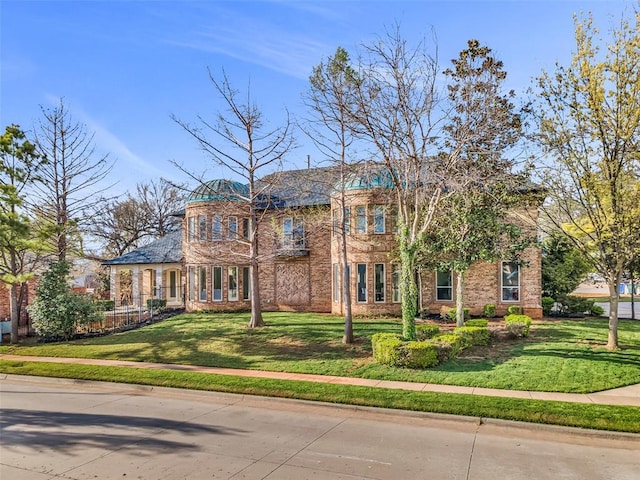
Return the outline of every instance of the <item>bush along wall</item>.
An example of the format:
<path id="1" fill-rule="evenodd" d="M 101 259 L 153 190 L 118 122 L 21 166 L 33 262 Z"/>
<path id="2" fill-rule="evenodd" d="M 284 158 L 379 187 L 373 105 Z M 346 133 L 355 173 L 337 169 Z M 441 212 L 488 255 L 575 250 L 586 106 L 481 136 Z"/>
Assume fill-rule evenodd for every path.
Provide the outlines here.
<path id="1" fill-rule="evenodd" d="M 532 321 L 530 317 L 526 315 L 511 314 L 504 317 L 505 321 L 505 328 L 508 333 L 513 336 L 518 337 L 524 337 L 528 336 L 530 328 Z"/>

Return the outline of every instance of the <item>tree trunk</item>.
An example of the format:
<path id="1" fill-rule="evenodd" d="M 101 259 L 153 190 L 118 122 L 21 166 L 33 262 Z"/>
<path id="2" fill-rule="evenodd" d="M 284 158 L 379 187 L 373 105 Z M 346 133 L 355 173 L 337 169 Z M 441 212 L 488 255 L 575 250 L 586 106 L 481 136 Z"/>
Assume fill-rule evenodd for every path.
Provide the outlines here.
<path id="1" fill-rule="evenodd" d="M 354 340 L 353 333 L 352 310 L 351 292 L 350 285 L 350 280 L 347 269 L 348 261 L 347 256 L 346 233 L 344 230 L 344 206 L 342 218 L 343 227 L 341 230 L 341 258 L 342 280 L 342 295 L 344 310 L 345 327 L 342 342 L 344 344 L 351 344 Z"/>
<path id="2" fill-rule="evenodd" d="M 608 283 L 610 294 L 610 311 L 609 316 L 608 339 L 606 348 L 609 350 L 614 350 L 618 348 L 618 311 L 619 295 L 620 275 L 611 276 L 611 274 L 608 279 Z"/>
<path id="3" fill-rule="evenodd" d="M 261 303 L 261 299 L 259 285 L 258 256 L 258 250 L 256 230 L 257 221 L 255 211 L 250 212 L 250 246 L 249 257 L 251 268 L 251 277 L 250 279 L 251 287 L 250 291 L 251 295 L 251 317 L 247 328 L 252 328 L 263 327 L 265 324 L 262 316 Z"/>
<path id="4" fill-rule="evenodd" d="M 635 283 L 634 271 L 632 267 L 630 271 L 631 291 L 631 319 L 635 321 L 635 287 L 634 289 Z"/>
<path id="5" fill-rule="evenodd" d="M 456 299 L 456 326 L 461 328 L 464 324 L 464 271 L 457 272 Z"/>
<path id="6" fill-rule="evenodd" d="M 18 295 L 18 290 L 20 286 L 16 284 L 9 284 L 10 300 L 10 309 L 11 331 L 10 342 L 13 344 L 18 343 L 19 333 L 19 310 L 18 306 L 19 302 Z"/>

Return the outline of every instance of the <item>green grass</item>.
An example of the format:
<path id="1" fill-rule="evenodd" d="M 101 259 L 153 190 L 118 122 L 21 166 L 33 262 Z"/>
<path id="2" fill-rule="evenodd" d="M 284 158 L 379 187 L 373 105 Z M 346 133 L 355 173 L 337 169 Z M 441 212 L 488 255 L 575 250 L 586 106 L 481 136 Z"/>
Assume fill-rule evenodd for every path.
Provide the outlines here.
<path id="1" fill-rule="evenodd" d="M 527 400 L 510 398 L 412 391 L 295 381 L 240 377 L 168 370 L 153 370 L 37 362 L 1 361 L 0 371 L 10 374 L 33 375 L 140 384 L 291 398 L 357 405 L 502 419 L 625 432 L 640 433 L 640 414 L 637 407 L 597 405 L 550 401 Z"/>
<path id="2" fill-rule="evenodd" d="M 355 322 L 356 343 L 347 347 L 340 343 L 343 327 L 342 318 L 329 315 L 307 314 L 266 313 L 267 328 L 247 330 L 248 314 L 184 314 L 147 327 L 122 333 L 70 342 L 13 346 L 0 346 L 0 353 L 44 356 L 113 359 L 333 375 L 534 391 L 552 391 L 572 393 L 587 393 L 640 383 L 640 321 L 620 321 L 619 334 L 621 349 L 614 352 L 606 351 L 607 321 L 603 319 L 548 321 L 534 324 L 530 337 L 524 340 L 499 342 L 465 351 L 460 358 L 428 370 L 399 369 L 376 364 L 371 357 L 370 337 L 377 332 L 401 332 L 401 325 L 397 319 L 360 319 Z"/>

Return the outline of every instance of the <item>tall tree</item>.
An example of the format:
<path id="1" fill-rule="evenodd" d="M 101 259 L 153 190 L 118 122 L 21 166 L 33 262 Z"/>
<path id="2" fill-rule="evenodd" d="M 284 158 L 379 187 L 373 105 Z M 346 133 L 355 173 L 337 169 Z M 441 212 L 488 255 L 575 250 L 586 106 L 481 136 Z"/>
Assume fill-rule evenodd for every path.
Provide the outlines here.
<path id="1" fill-rule="evenodd" d="M 103 183 L 113 167 L 107 157 L 97 155 L 93 143 L 93 134 L 89 134 L 83 124 L 75 121 L 61 98 L 59 104 L 53 108 L 42 108 L 42 116 L 35 130 L 35 142 L 38 153 L 48 160 L 40 174 L 44 180 L 36 186 L 40 215 L 54 228 L 55 234 L 53 238 L 55 253 L 59 261 L 65 261 L 70 253 L 80 254 L 82 249 L 81 238 L 82 232 L 90 215 L 103 201 L 100 194 L 110 187 Z"/>
<path id="2" fill-rule="evenodd" d="M 44 163 L 37 153 L 34 145 L 26 139 L 24 132 L 16 125 L 9 125 L 0 138 L 0 281 L 8 285 L 10 295 L 11 343 L 18 342 L 18 328 L 22 302 L 21 295 L 23 283 L 33 276 L 37 254 L 41 248 L 42 240 L 37 234 L 32 221 L 25 210 L 24 197 L 27 189 L 39 181 L 38 172 Z"/>
<path id="3" fill-rule="evenodd" d="M 575 248 L 573 244 L 563 232 L 555 232 L 544 240 L 542 247 L 542 292 L 544 296 L 548 296 L 560 301 L 567 295 L 576 289 L 592 267 L 584 253 Z"/>
<path id="4" fill-rule="evenodd" d="M 354 88 L 358 81 L 357 73 L 351 64 L 348 52 L 339 46 L 334 55 L 313 68 L 309 89 L 305 97 L 307 107 L 311 110 L 312 117 L 309 126 L 308 134 L 320 150 L 340 172 L 340 177 L 337 194 L 339 217 L 335 218 L 333 224 L 337 234 L 336 239 L 339 243 L 341 282 L 341 303 L 343 307 L 345 326 L 342 342 L 346 344 L 353 343 L 352 303 L 348 272 L 346 217 L 345 190 L 349 166 L 352 160 L 349 151 L 354 142 L 357 125 L 354 121 L 357 105 L 354 94 Z"/>
<path id="5" fill-rule="evenodd" d="M 359 70 L 360 82 L 356 83 L 357 111 L 356 119 L 364 135 L 372 146 L 376 156 L 386 167 L 394 185 L 398 214 L 397 221 L 400 263 L 401 267 L 400 288 L 402 303 L 403 336 L 408 339 L 415 339 L 415 318 L 418 306 L 418 286 L 416 278 L 416 260 L 422 237 L 431 223 L 438 203 L 444 193 L 444 179 L 442 172 L 449 160 L 438 160 L 438 146 L 436 140 L 438 96 L 436 85 L 439 70 L 437 59 L 428 53 L 426 44 L 422 41 L 414 48 L 409 46 L 397 27 L 373 43 L 364 46 L 365 55 L 360 61 Z"/>
<path id="6" fill-rule="evenodd" d="M 618 25 L 612 27 L 608 42 L 599 37 L 590 15 L 582 19 L 576 18 L 576 48 L 571 64 L 566 67 L 558 65 L 553 73 L 544 72 L 538 80 L 539 96 L 536 112 L 539 120 L 537 138 L 545 153 L 553 163 L 546 166 L 545 182 L 554 207 L 563 213 L 555 223 L 607 280 L 610 293 L 610 310 L 607 349 L 618 348 L 618 313 L 619 287 L 624 266 L 633 256 L 633 239 L 640 223 L 637 211 L 638 197 L 633 195 L 640 180 L 640 76 L 640 13 L 636 12 L 632 23 L 623 18 Z"/>
<path id="7" fill-rule="evenodd" d="M 246 181 L 249 193 L 242 200 L 248 209 L 248 259 L 250 266 L 251 317 L 248 328 L 264 326 L 262 311 L 259 283 L 258 223 L 262 219 L 261 212 L 264 208 L 270 185 L 260 183 L 258 176 L 260 172 L 279 165 L 293 146 L 292 125 L 287 114 L 287 118 L 282 126 L 271 128 L 265 124 L 262 112 L 254 102 L 248 87 L 245 101 L 240 98 L 239 91 L 233 88 L 225 72 L 217 80 L 209 70 L 210 81 L 226 108 L 226 113 L 219 112 L 214 123 L 199 115 L 199 126 L 193 126 L 173 116 L 173 120 L 197 141 L 202 150 L 218 165 L 227 169 Z"/>
<path id="8" fill-rule="evenodd" d="M 464 319 L 463 302 L 465 273 L 475 261 L 494 261 L 504 255 L 514 256 L 518 250 L 524 249 L 528 242 L 522 236 L 522 231 L 507 214 L 513 203 L 513 194 L 518 190 L 520 178 L 513 173 L 514 161 L 505 155 L 521 138 L 521 121 L 512 100 L 515 96 L 514 91 L 504 92 L 504 85 L 507 75 L 500 60 L 496 59 L 490 48 L 480 45 L 479 40 L 468 40 L 467 46 L 444 72 L 448 80 L 448 101 L 450 113 L 444 125 L 446 155 L 457 160 L 449 170 L 446 183 L 450 196 L 439 210 L 445 218 L 434 226 L 432 236 L 436 241 L 429 247 L 439 246 L 446 255 L 435 255 L 448 260 L 439 266 L 457 272 L 457 325 L 462 326 Z"/>

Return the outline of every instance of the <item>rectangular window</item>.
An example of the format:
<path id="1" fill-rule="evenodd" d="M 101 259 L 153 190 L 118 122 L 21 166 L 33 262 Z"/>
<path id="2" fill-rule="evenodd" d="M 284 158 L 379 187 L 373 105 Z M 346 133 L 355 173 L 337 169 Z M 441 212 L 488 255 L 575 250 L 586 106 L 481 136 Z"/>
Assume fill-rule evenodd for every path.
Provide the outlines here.
<path id="1" fill-rule="evenodd" d="M 250 240 L 250 227 L 249 218 L 243 218 L 242 221 L 242 238 L 246 240 Z"/>
<path id="2" fill-rule="evenodd" d="M 374 264 L 374 295 L 375 293 L 374 300 L 376 302 L 385 302 L 385 288 L 386 284 L 385 273 L 385 264 Z"/>
<path id="3" fill-rule="evenodd" d="M 515 302 L 519 301 L 519 290 L 520 286 L 519 271 L 519 264 L 512 262 L 502 262 L 502 301 Z"/>
<path id="4" fill-rule="evenodd" d="M 348 235 L 350 234 L 351 212 L 351 211 L 350 207 L 345 207 L 344 210 L 344 226 L 345 234 Z"/>
<path id="5" fill-rule="evenodd" d="M 202 215 L 197 216 L 198 226 L 198 240 L 201 241 L 206 241 L 207 236 L 206 225 L 206 216 Z"/>
<path id="6" fill-rule="evenodd" d="M 437 271 L 436 274 L 436 299 L 439 301 L 453 301 L 453 286 L 452 271 Z"/>
<path id="7" fill-rule="evenodd" d="M 298 219 L 286 218 L 283 221 L 283 233 L 282 244 L 283 248 L 305 248 L 304 233 L 304 227 L 302 221 Z"/>
<path id="8" fill-rule="evenodd" d="M 188 241 L 192 241 L 195 240 L 195 232 L 196 218 L 192 216 L 188 218 L 188 222 L 187 233 Z"/>
<path id="9" fill-rule="evenodd" d="M 189 279 L 189 300 L 192 301 L 195 299 L 195 267 L 189 267 L 188 277 Z"/>
<path id="10" fill-rule="evenodd" d="M 374 234 L 384 234 L 386 229 L 385 222 L 385 207 L 382 205 L 374 205 Z"/>
<path id="11" fill-rule="evenodd" d="M 333 300 L 337 304 L 340 300 L 340 269 L 338 263 L 333 263 Z"/>
<path id="12" fill-rule="evenodd" d="M 367 302 L 367 264 L 357 264 L 357 302 Z"/>
<path id="13" fill-rule="evenodd" d="M 229 216 L 228 219 L 228 238 L 231 239 L 237 239 L 238 229 L 238 220 L 236 216 Z"/>
<path id="14" fill-rule="evenodd" d="M 212 293 L 213 301 L 222 301 L 222 267 L 218 266 L 212 267 Z"/>
<path id="15" fill-rule="evenodd" d="M 400 280 L 401 272 L 399 264 L 392 264 L 392 303 L 400 303 L 401 299 L 400 290 Z"/>
<path id="16" fill-rule="evenodd" d="M 234 266 L 230 266 L 232 267 L 228 267 L 228 301 L 238 301 L 238 267 Z"/>
<path id="17" fill-rule="evenodd" d="M 356 206 L 356 234 L 367 234 L 367 223 L 366 206 Z"/>
<path id="18" fill-rule="evenodd" d="M 338 233 L 338 217 L 339 219 L 338 211 L 339 210 L 335 209 L 333 210 L 332 211 L 332 233 L 335 237 Z"/>
<path id="19" fill-rule="evenodd" d="M 170 298 L 176 298 L 177 296 L 177 276 L 176 271 L 170 271 L 169 274 L 169 294 Z"/>
<path id="20" fill-rule="evenodd" d="M 198 267 L 198 277 L 199 281 L 198 282 L 199 300 L 203 302 L 207 300 L 207 276 L 206 267 Z"/>
<path id="21" fill-rule="evenodd" d="M 242 300 L 246 301 L 250 300 L 251 285 L 250 284 L 250 267 L 242 267 L 242 283 L 243 287 L 242 292 Z"/>
<path id="22" fill-rule="evenodd" d="M 212 240 L 216 240 L 217 241 L 222 240 L 222 217 L 218 215 L 215 215 L 212 220 Z"/>

